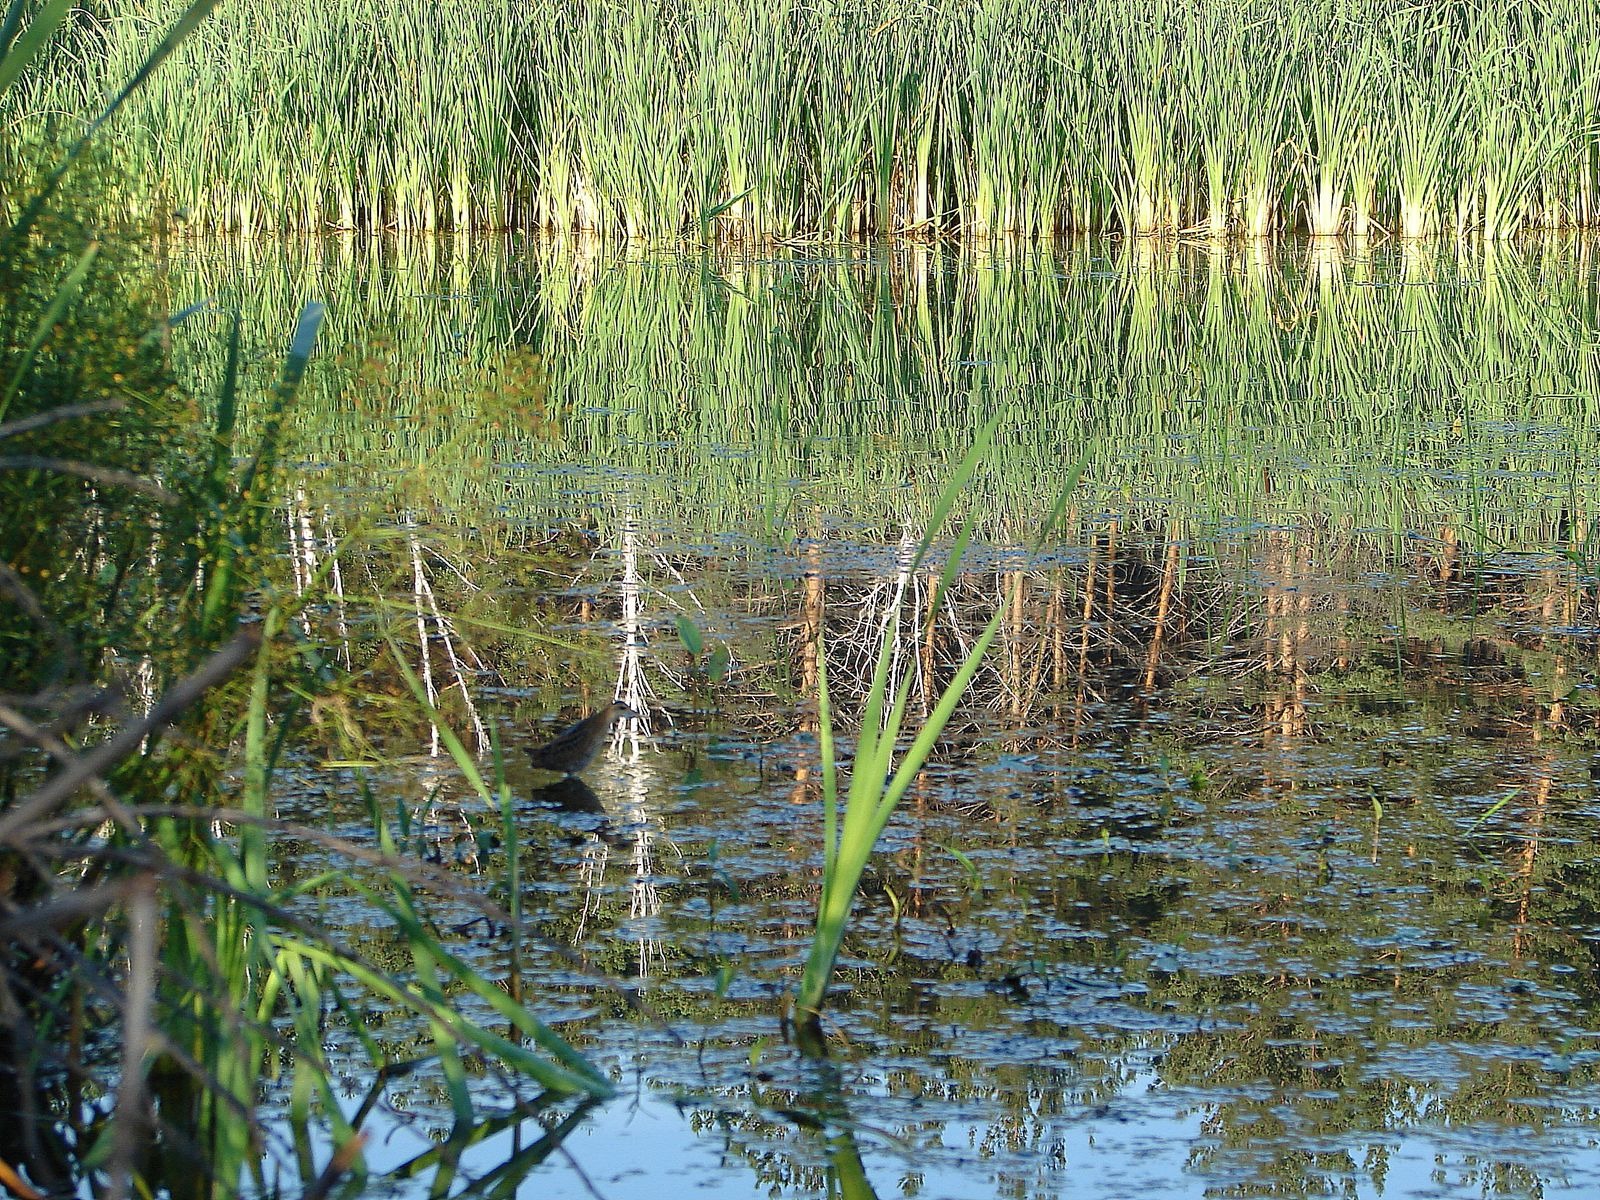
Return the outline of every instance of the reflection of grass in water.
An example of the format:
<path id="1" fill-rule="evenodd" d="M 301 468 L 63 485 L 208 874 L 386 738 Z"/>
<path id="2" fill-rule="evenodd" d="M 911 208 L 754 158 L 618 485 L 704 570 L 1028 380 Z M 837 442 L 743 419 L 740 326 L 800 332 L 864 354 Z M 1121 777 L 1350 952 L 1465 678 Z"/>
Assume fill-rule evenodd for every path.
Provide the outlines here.
<path id="1" fill-rule="evenodd" d="M 1107 509 L 1132 516 L 1174 509 L 1212 527 L 1297 519 L 1332 520 L 1357 529 L 1422 531 L 1465 526 L 1483 549 L 1553 542 L 1559 516 L 1574 539 L 1585 531 L 1599 438 L 1584 398 L 1599 391 L 1579 277 L 1556 246 L 1517 256 L 1398 251 L 1376 261 L 1328 258 L 1259 266 L 1200 249 L 1134 250 L 1112 264 L 1089 247 L 987 263 L 921 248 L 812 266 L 796 260 L 718 259 L 710 278 L 675 261 L 533 263 L 429 245 L 387 273 L 382 260 L 337 242 L 324 258 L 220 270 L 204 263 L 178 293 L 240 295 L 265 316 L 313 291 L 342 296 L 331 332 L 337 368 L 313 379 L 297 424 L 306 455 L 401 474 L 400 503 L 477 513 L 502 507 L 542 525 L 609 515 L 624 490 L 643 517 L 703 533 L 789 520 L 814 505 L 889 531 L 925 520 L 937 478 L 988 418 L 1000 418 L 997 455 L 974 486 L 989 510 L 978 536 L 1000 541 L 1054 484 L 1063 444 L 1103 444 L 1110 451 L 1087 485 L 1080 521 Z M 572 462 L 623 472 L 625 479 L 575 480 L 550 471 Z M 191 341 L 198 370 L 213 353 Z"/>
<path id="2" fill-rule="evenodd" d="M 350 503 L 305 476 L 319 502 L 417 508 L 424 522 L 459 528 L 490 586 L 461 605 L 502 625 L 533 625 L 565 614 L 517 609 L 548 569 L 571 575 L 632 511 L 663 547 L 716 558 L 731 531 L 740 557 L 753 541 L 785 545 L 792 536 L 881 549 L 924 522 L 942 473 L 985 414 L 1000 419 L 995 452 L 971 483 L 979 539 L 1014 544 L 1064 469 L 1060 448 L 1081 431 L 1102 449 L 1062 532 L 1078 548 L 1108 534 L 1121 545 L 1175 543 L 1194 581 L 1189 606 L 1223 605 L 1208 638 L 1258 619 L 1261 526 L 1293 527 L 1350 595 L 1368 594 L 1403 635 L 1419 619 L 1408 561 L 1474 584 L 1504 547 L 1586 547 L 1600 433 L 1584 416 L 1596 366 L 1574 331 L 1588 328 L 1580 283 L 1556 248 L 1518 257 L 1401 252 L 1369 262 L 1318 254 L 1278 270 L 1199 249 L 1143 250 L 1113 264 L 1093 248 L 993 262 L 910 249 L 875 262 L 719 259 L 711 283 L 675 260 L 527 262 L 428 242 L 399 274 L 351 243 L 332 243 L 326 259 L 262 272 L 264 306 L 349 279 L 363 290 L 343 303 L 346 328 L 370 326 L 385 340 L 372 356 L 358 337 L 331 331 L 338 366 L 308 380 L 309 402 L 294 416 L 300 454 L 355 467 L 325 475 L 362 489 Z M 541 558 L 546 530 L 595 522 L 601 532 L 591 545 Z M 572 686 L 579 669 L 558 656 L 531 669 L 552 709 L 568 702 L 540 671 Z M 1149 636 L 1152 621 L 1124 607 L 1107 626 L 1123 644 Z M 713 609 L 742 602 L 731 564 L 700 595 Z M 759 690 L 787 698 L 793 686 L 781 670 L 760 671 Z M 1075 568 L 1043 585 L 1075 592 L 1089 583 Z M 784 662 L 771 646 L 739 648 L 741 661 Z M 239 289 L 224 272 L 181 294 Z M 974 587 L 968 618 L 992 599 Z"/>

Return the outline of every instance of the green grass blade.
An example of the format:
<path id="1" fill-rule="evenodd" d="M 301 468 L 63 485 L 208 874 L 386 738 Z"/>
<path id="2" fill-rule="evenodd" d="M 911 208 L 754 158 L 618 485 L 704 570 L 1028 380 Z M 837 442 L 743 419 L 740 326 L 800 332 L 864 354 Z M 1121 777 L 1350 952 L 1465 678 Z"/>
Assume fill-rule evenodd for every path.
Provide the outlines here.
<path id="1" fill-rule="evenodd" d="M 37 323 L 4 394 L 0 398 L 0 421 L 4 419 L 11 405 L 19 394 L 40 350 L 48 339 L 51 332 L 76 300 L 99 251 L 98 245 L 92 242 L 56 290 L 44 312 Z"/>
<path id="2" fill-rule="evenodd" d="M 988 453 L 992 446 L 1000 418 L 994 417 L 977 434 L 970 449 L 959 464 L 931 509 L 922 540 L 909 569 L 914 572 L 920 565 L 933 542 L 976 470 L 979 463 Z"/>
<path id="3" fill-rule="evenodd" d="M 829 869 L 837 855 L 837 811 L 838 803 L 837 758 L 831 706 L 829 698 L 823 635 L 819 629 L 817 650 L 818 666 L 818 728 L 819 750 L 822 761 L 824 820 L 824 881 L 829 877 Z"/>
<path id="4" fill-rule="evenodd" d="M 899 768 L 885 793 L 882 803 L 886 820 L 930 755 L 936 742 L 981 663 L 982 658 L 998 632 L 1006 610 L 1002 607 L 992 616 L 951 682 L 946 688 L 934 710 L 909 747 Z"/>
<path id="5" fill-rule="evenodd" d="M 8 257 L 32 229 L 67 173 L 83 154 L 93 138 L 135 91 L 147 81 L 152 73 L 215 7 L 219 0 L 194 0 L 110 103 L 69 148 L 0 242 L 0 260 Z"/>
<path id="6" fill-rule="evenodd" d="M 305 305 L 301 313 L 278 379 L 273 391 L 273 399 L 265 420 L 258 450 L 243 473 L 239 489 L 248 503 L 251 499 L 257 476 L 265 465 L 276 462 L 277 442 L 284 416 L 304 377 L 326 310 L 322 303 L 312 302 Z"/>
<path id="7" fill-rule="evenodd" d="M 4 93 L 15 81 L 37 55 L 65 20 L 75 0 L 49 0 L 37 13 L 19 37 L 15 34 L 23 6 L 22 0 L 15 0 L 7 14 L 4 27 L 0 29 L 0 47 L 4 47 L 4 54 L 0 61 L 0 93 Z"/>
<path id="8" fill-rule="evenodd" d="M 476 761 L 433 704 L 429 702 L 425 687 L 405 659 L 398 644 L 391 637 L 389 644 L 392 660 L 414 698 L 430 721 L 439 731 L 440 739 L 473 791 L 489 805 L 495 807 L 493 797 L 477 766 Z"/>
<path id="9" fill-rule="evenodd" d="M 1044 543 L 1055 530 L 1069 505 L 1071 497 L 1096 453 L 1096 448 L 1092 447 L 1083 453 L 1069 471 L 1054 503 L 1045 520 L 1040 526 L 1030 546 L 1030 554 L 1037 554 L 1042 548 Z"/>

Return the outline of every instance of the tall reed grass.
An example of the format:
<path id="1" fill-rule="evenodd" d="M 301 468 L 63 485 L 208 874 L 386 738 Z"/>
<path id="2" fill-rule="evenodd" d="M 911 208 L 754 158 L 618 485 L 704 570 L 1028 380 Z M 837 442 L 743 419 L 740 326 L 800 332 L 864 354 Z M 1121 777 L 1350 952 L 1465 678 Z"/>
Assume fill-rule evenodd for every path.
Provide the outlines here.
<path id="1" fill-rule="evenodd" d="M 850 236 L 945 232 L 980 238 L 1103 232 L 1267 236 L 1298 228 L 1314 234 L 1437 233 L 1500 239 L 1527 228 L 1596 224 L 1600 11 L 1589 1 L 1411 0 L 1119 0 L 1110 4 L 961 0 L 922 5 L 841 0 L 749 6 L 726 0 L 618 0 L 517 5 L 501 0 L 337 0 L 309 11 L 243 0 L 222 7 L 126 112 L 115 150 L 126 171 L 118 202 L 131 215 L 183 214 L 203 227 L 245 230 L 511 228 L 626 238 Z M 66 32 L 5 102 L 9 151 L 58 136 L 101 106 L 175 0 L 139 0 L 73 14 Z"/>
<path id="2" fill-rule="evenodd" d="M 910 665 L 907 644 L 931 638 L 937 609 L 930 607 L 920 629 L 907 613 L 908 587 L 994 440 L 993 421 L 979 432 L 970 451 L 954 468 L 935 501 L 919 547 L 899 564 L 890 600 L 884 607 L 854 756 L 841 797 L 840 766 L 821 623 L 817 628 L 817 717 L 824 817 L 822 882 L 814 934 L 794 1000 L 794 1017 L 805 1047 L 822 1051 L 821 1016 L 863 873 L 891 817 L 929 759 L 1002 626 L 1007 608 L 997 604 L 930 709 L 923 691 L 924 716 L 919 725 L 912 718 L 915 671 Z M 1037 531 L 1029 553 L 1036 553 L 1057 523 L 1088 463 L 1087 456 L 1070 469 L 1055 504 Z M 970 516 L 962 524 L 932 595 L 948 596 L 969 545 L 974 522 Z"/>

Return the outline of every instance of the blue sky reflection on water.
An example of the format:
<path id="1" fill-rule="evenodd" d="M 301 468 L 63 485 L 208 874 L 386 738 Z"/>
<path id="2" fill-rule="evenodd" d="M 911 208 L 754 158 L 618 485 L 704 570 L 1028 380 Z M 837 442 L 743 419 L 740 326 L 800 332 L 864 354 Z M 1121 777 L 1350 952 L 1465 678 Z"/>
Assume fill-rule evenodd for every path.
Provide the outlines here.
<path id="1" fill-rule="evenodd" d="M 1000 1195 L 1116 1200 L 1155 1196 L 1185 1200 L 1261 1193 L 1277 1153 L 1304 1156 L 1308 1149 L 1239 1148 L 1221 1153 L 1206 1131 L 1207 1106 L 1202 1100 L 1164 1092 L 1146 1075 L 1107 1111 L 1080 1114 L 1055 1128 L 1047 1152 L 996 1156 L 980 1151 L 985 1125 L 976 1121 L 947 1123 L 938 1150 L 907 1155 L 862 1129 L 855 1138 L 872 1192 L 879 1200 L 915 1196 L 922 1200 L 987 1200 Z M 540 1170 L 523 1183 L 518 1196 L 548 1200 L 651 1200 L 678 1195 L 730 1200 L 773 1194 L 714 1132 L 694 1131 L 686 1111 L 648 1090 L 597 1106 Z M 1486 1176 L 1505 1176 L 1508 1167 L 1541 1178 L 1545 1200 L 1589 1200 L 1600 1186 L 1600 1171 L 1593 1159 L 1593 1131 L 1579 1128 L 1541 1136 L 1509 1129 L 1492 1140 L 1439 1128 L 1337 1138 L 1314 1146 L 1327 1187 L 1304 1195 L 1337 1195 L 1365 1200 L 1443 1200 L 1482 1194 Z M 372 1124 L 367 1161 L 374 1170 L 392 1169 L 432 1144 L 412 1123 L 385 1116 Z M 501 1134 L 466 1152 L 462 1179 L 492 1170 L 511 1152 L 511 1134 Z M 826 1173 L 828 1153 L 819 1134 L 797 1135 L 809 1142 L 815 1171 Z M 810 1196 L 803 1188 L 783 1188 L 782 1196 Z"/>

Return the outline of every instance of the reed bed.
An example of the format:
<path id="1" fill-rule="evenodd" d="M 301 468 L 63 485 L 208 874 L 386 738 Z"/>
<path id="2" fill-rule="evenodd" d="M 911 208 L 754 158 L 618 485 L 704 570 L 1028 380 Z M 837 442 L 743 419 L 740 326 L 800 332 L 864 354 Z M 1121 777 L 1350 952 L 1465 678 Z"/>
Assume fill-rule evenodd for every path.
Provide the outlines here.
<path id="1" fill-rule="evenodd" d="M 515 229 L 638 239 L 958 234 L 973 239 L 1103 233 L 1266 237 L 1284 233 L 1505 238 L 1530 228 L 1591 227 L 1600 221 L 1600 12 L 1590 0 L 1442 0 L 1287 0 L 945 1 L 923 4 L 822 0 L 751 7 L 726 0 L 622 0 L 516 5 L 504 0 L 337 0 L 310 11 L 246 0 L 220 7 L 124 115 L 113 154 L 124 168 L 117 204 L 142 218 L 179 214 L 208 229 Z M 134 0 L 75 13 L 67 33 L 5 102 L 9 156 L 72 132 L 130 73 L 175 0 Z"/>

